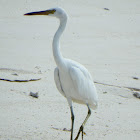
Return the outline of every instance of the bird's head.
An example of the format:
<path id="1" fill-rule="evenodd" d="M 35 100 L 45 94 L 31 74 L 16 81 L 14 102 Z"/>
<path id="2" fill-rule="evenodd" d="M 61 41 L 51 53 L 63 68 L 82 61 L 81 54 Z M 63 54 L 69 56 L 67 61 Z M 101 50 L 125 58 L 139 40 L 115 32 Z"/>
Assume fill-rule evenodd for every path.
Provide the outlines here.
<path id="1" fill-rule="evenodd" d="M 58 18 L 61 19 L 67 17 L 67 15 L 65 11 L 61 8 L 57 7 L 58 8 L 52 8 L 47 10 L 41 11 L 32 12 L 24 14 L 26 16 L 40 15 L 45 15 Z"/>

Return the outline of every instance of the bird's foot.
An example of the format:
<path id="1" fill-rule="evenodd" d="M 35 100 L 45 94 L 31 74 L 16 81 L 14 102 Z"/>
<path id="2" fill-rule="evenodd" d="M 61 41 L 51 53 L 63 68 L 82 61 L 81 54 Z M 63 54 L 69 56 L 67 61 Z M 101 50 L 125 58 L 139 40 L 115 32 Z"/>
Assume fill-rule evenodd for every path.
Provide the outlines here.
<path id="1" fill-rule="evenodd" d="M 77 135 L 75 139 L 76 140 L 77 140 L 81 132 L 82 132 L 82 140 L 83 140 L 83 136 L 84 132 L 83 130 L 84 128 L 82 124 Z"/>

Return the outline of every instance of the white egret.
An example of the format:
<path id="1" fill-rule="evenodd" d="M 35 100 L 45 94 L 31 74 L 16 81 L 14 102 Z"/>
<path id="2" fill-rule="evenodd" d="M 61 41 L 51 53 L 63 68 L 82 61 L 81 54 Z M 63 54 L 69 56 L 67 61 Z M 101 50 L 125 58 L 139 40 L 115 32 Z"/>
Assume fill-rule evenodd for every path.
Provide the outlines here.
<path id="1" fill-rule="evenodd" d="M 86 68 L 77 62 L 73 61 L 74 60 L 67 59 L 63 57 L 60 51 L 60 47 L 59 43 L 60 37 L 65 29 L 68 17 L 66 13 L 63 9 L 59 8 L 52 8 L 52 9 L 41 11 L 27 13 L 24 15 L 46 15 L 58 18 L 60 20 L 60 24 L 59 27 L 54 36 L 52 45 L 53 49 L 53 55 L 57 66 L 54 71 L 54 78 L 56 86 L 60 93 L 67 99 L 71 112 L 71 135 L 70 139 L 73 140 L 74 117 L 72 102 L 75 102 L 81 104 L 86 104 L 88 108 L 88 113 L 83 123 L 82 124 L 76 137 L 75 140 L 77 140 L 81 132 L 82 132 L 82 140 L 83 138 L 83 130 L 86 123 L 91 114 L 91 112 L 90 108 L 95 109 L 97 108 L 98 97 L 95 86 L 93 82 L 93 80 L 90 74 Z"/>

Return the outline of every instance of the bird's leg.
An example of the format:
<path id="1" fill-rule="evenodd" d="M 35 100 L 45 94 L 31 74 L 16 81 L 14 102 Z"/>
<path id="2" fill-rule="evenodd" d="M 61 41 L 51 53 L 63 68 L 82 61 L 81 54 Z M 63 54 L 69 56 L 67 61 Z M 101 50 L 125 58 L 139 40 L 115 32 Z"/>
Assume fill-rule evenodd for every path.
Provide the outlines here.
<path id="1" fill-rule="evenodd" d="M 84 121 L 81 126 L 75 139 L 76 140 L 77 140 L 80 134 L 81 131 L 82 133 L 82 140 L 83 140 L 83 130 L 86 123 L 91 114 L 91 111 L 88 104 L 87 103 L 88 109 L 88 113 Z"/>
<path id="2" fill-rule="evenodd" d="M 71 113 L 71 139 L 69 140 L 73 140 L 73 134 L 74 122 L 74 115 L 72 106 L 70 107 Z"/>

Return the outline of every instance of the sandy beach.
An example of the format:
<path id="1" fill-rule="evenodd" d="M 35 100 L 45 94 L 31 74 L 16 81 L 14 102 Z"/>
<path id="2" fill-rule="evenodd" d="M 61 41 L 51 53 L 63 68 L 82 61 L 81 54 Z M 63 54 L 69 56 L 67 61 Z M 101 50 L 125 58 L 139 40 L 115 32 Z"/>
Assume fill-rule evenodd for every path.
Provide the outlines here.
<path id="1" fill-rule="evenodd" d="M 28 12 L 44 10 L 54 7 L 62 7 L 67 11 L 69 18 L 66 29 L 61 39 L 61 51 L 64 57 L 77 61 L 84 65 L 90 72 L 94 80 L 99 96 L 99 105 L 97 110 L 92 110 L 92 114 L 87 123 L 84 130 L 85 131 L 84 140 L 140 140 L 140 100 L 132 95 L 135 93 L 140 93 L 140 7 L 140 1 L 138 0 L 89 0 L 64 0 L 55 0 L 51 1 L 47 0 L 20 0 L 0 0 L 0 6 L 0 78 L 9 80 L 9 81 L 0 80 L 0 140 L 70 140 L 70 132 L 65 130 L 69 130 L 71 126 L 71 116 L 69 107 L 67 101 L 57 90 L 54 81 L 54 69 L 56 66 L 52 52 L 52 42 L 54 34 L 58 27 L 59 23 L 57 19 L 44 16 L 37 16 L 27 17 L 22 15 Z M 75 137 L 81 124 L 86 116 L 87 110 L 87 106 L 73 103 L 75 117 L 74 136 Z M 35 98 L 29 96 L 30 92 L 38 93 L 39 97 Z M 10 80 L 28 80 L 26 82 L 10 82 Z M 32 79 L 39 79 L 35 81 L 28 81 Z"/>

